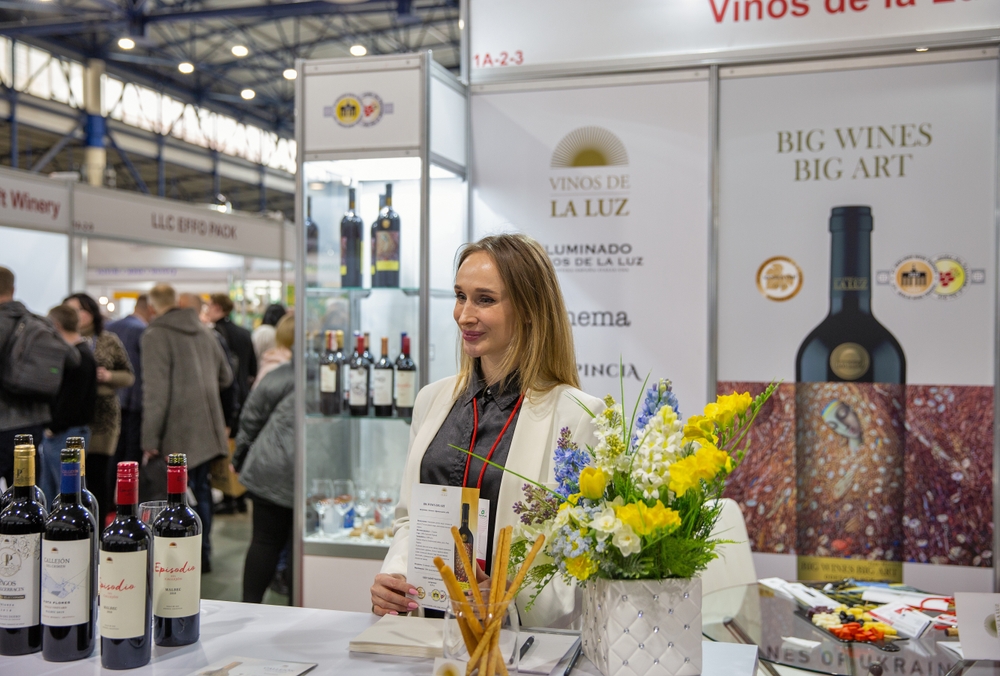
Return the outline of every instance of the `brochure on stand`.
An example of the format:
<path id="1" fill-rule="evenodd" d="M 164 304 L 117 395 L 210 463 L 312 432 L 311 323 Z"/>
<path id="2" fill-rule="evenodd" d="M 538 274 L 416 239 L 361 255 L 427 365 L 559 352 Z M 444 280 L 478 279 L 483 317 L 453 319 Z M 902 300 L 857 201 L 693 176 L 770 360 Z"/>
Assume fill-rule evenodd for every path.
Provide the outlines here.
<path id="1" fill-rule="evenodd" d="M 235 656 L 231 656 L 218 661 L 192 672 L 188 676 L 299 676 L 313 669 L 318 664 L 261 659 Z"/>
<path id="2" fill-rule="evenodd" d="M 409 542 L 407 580 L 417 591 L 416 600 L 422 607 L 443 610 L 448 609 L 448 594 L 442 579 L 433 561 L 438 556 L 454 570 L 461 584 L 465 587 L 469 585 L 460 564 L 456 567 L 455 543 L 451 530 L 453 526 L 459 528 L 469 547 L 470 560 L 476 553 L 475 544 L 478 529 L 479 489 L 423 484 L 413 484 L 409 513 L 411 531 Z"/>

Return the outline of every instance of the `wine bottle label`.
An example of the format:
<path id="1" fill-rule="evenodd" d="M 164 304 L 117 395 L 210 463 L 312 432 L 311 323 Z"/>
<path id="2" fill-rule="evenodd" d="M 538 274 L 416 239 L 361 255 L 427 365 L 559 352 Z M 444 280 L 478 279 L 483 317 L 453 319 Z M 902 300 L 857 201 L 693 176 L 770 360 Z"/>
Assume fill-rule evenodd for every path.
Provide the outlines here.
<path id="1" fill-rule="evenodd" d="M 388 369 L 373 369 L 372 375 L 373 385 L 373 404 L 376 406 L 391 406 L 393 403 L 393 371 Z"/>
<path id="2" fill-rule="evenodd" d="M 830 368 L 837 377 L 851 381 L 861 378 L 869 369 L 871 362 L 869 354 L 865 348 L 857 343 L 848 342 L 838 345 L 832 352 L 830 358 Z"/>
<path id="3" fill-rule="evenodd" d="M 368 400 L 368 372 L 367 368 L 358 368 L 350 370 L 350 394 L 349 405 L 356 407 L 367 406 Z"/>
<path id="4" fill-rule="evenodd" d="M 39 606 L 38 602 L 41 576 L 40 560 L 41 533 L 20 535 L 0 535 L 0 628 L 21 628 L 39 625 Z"/>
<path id="5" fill-rule="evenodd" d="M 154 536 L 153 601 L 153 612 L 156 616 L 170 618 L 188 617 L 197 614 L 200 610 L 201 568 L 200 570 L 202 534 L 196 536 L 175 538 Z"/>
<path id="6" fill-rule="evenodd" d="M 99 627 L 101 636 L 113 639 L 124 639 L 144 636 L 146 629 L 147 569 L 148 551 L 128 552 L 109 552 L 101 550 L 100 554 L 99 567 Z"/>
<path id="7" fill-rule="evenodd" d="M 56 541 L 42 538 L 42 571 L 41 624 L 49 626 L 72 626 L 87 623 L 90 619 L 91 604 L 90 599 L 92 544 L 90 538 L 72 541 Z"/>
<path id="8" fill-rule="evenodd" d="M 320 388 L 321 392 L 328 393 L 332 393 L 337 391 L 338 370 L 336 365 L 323 365 L 321 368 Z"/>
<path id="9" fill-rule="evenodd" d="M 397 371 L 396 376 L 395 388 L 396 408 L 412 408 L 415 400 L 416 386 L 416 371 Z"/>
<path id="10" fill-rule="evenodd" d="M 800 579 L 840 579 L 845 576 L 860 579 L 901 579 L 903 535 L 905 386 L 900 384 L 868 383 L 797 383 L 796 390 L 797 553 Z"/>
<path id="11" fill-rule="evenodd" d="M 380 230 L 376 232 L 375 257 L 374 269 L 379 272 L 399 270 L 399 244 L 400 240 L 398 231 Z"/>

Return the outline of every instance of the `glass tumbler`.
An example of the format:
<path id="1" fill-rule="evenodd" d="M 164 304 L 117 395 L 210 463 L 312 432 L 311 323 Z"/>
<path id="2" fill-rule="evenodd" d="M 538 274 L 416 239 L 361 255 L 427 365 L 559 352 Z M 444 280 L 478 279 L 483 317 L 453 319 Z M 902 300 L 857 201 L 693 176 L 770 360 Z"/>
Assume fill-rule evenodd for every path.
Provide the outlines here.
<path id="1" fill-rule="evenodd" d="M 443 632 L 443 649 L 445 658 L 464 661 L 470 661 L 470 656 L 479 659 L 484 652 L 488 658 L 502 660 L 510 673 L 516 672 L 518 667 L 519 621 L 515 603 L 511 602 L 505 609 L 500 603 L 492 605 L 486 603 L 482 609 L 478 608 L 476 602 L 470 596 L 467 607 L 452 600 L 449 608 L 445 612 Z M 469 609 L 487 632 L 483 639 L 477 640 L 468 620 Z M 480 649 L 479 644 L 485 639 L 488 643 Z M 500 669 L 494 669 L 493 673 L 500 673 Z"/>

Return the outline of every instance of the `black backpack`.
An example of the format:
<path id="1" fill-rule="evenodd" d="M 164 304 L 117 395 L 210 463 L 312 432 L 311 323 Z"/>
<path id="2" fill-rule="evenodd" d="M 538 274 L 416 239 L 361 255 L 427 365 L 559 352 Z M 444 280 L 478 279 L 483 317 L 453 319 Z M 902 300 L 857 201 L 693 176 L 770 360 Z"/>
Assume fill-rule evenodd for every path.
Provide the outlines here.
<path id="1" fill-rule="evenodd" d="M 0 366 L 0 388 L 12 395 L 43 400 L 55 397 L 61 387 L 68 349 L 66 344 L 46 320 L 28 312 L 18 318 L 4 348 L 3 362 Z"/>

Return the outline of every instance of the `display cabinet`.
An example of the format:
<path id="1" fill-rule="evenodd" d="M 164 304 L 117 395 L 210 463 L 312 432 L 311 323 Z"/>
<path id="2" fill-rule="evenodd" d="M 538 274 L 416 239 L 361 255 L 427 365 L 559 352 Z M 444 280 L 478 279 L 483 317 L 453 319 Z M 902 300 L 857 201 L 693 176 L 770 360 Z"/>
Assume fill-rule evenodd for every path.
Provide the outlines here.
<path id="1" fill-rule="evenodd" d="M 295 312 L 296 425 L 295 600 L 300 605 L 359 610 L 369 607 L 367 589 L 387 549 L 408 445 L 412 398 L 422 385 L 456 372 L 457 332 L 453 319 L 453 263 L 456 251 L 468 238 L 467 95 L 465 87 L 426 53 L 399 56 L 303 61 L 297 62 L 296 129 L 299 156 Z M 365 362 L 365 352 L 356 352 L 358 336 L 367 336 L 371 363 Z"/>

